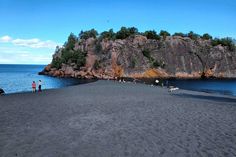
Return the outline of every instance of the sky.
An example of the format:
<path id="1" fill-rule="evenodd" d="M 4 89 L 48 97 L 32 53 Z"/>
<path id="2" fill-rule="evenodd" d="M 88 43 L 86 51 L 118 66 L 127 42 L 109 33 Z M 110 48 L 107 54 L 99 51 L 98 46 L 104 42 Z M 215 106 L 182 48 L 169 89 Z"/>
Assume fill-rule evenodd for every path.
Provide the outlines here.
<path id="1" fill-rule="evenodd" d="M 190 31 L 193 31 L 199 34 L 208 33 L 215 37 L 229 37 L 236 38 L 236 0 L 159 0 L 73 0 L 0 0 L 0 64 L 46 64 L 50 63 L 56 46 L 61 45 L 67 40 L 68 35 L 72 32 L 77 35 L 82 30 L 88 30 L 94 28 L 100 32 L 113 28 L 116 32 L 121 26 L 132 27 L 137 27 L 139 31 L 152 30 L 160 31 L 161 30 L 166 30 L 171 33 L 180 32 L 186 33 Z"/>

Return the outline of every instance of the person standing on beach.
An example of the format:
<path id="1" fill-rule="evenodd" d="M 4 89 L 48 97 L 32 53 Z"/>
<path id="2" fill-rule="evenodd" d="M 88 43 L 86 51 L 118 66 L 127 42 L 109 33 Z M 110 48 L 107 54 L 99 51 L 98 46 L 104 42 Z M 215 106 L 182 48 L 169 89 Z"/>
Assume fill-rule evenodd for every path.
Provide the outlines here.
<path id="1" fill-rule="evenodd" d="M 167 79 L 166 81 L 166 87 L 168 88 L 169 87 L 169 83 Z"/>
<path id="2" fill-rule="evenodd" d="M 4 91 L 1 87 L 0 89 L 0 95 L 6 94 L 5 93 Z"/>
<path id="3" fill-rule="evenodd" d="M 35 92 L 36 92 L 36 85 L 35 81 L 33 81 L 32 86 L 32 91 Z"/>
<path id="4" fill-rule="evenodd" d="M 41 92 L 42 91 L 41 87 L 42 89 L 42 82 L 43 81 L 39 80 L 38 85 L 38 91 Z"/>

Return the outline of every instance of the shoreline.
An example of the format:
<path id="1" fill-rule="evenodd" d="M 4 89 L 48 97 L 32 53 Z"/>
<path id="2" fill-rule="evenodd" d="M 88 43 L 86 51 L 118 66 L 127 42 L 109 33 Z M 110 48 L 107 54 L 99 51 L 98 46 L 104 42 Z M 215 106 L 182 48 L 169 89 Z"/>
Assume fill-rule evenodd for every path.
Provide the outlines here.
<path id="1" fill-rule="evenodd" d="M 227 99 L 227 98 L 231 99 L 235 99 L 235 103 L 236 101 L 236 96 L 231 94 L 224 94 L 215 92 L 205 91 L 192 90 L 184 89 L 181 88 L 176 91 L 172 92 L 169 92 L 169 88 L 166 86 L 154 85 L 149 83 L 143 82 L 133 82 L 125 80 L 125 82 L 119 82 L 118 80 L 114 80 L 96 79 L 91 79 L 94 81 L 84 83 L 67 86 L 59 88 L 57 88 L 43 89 L 42 92 L 38 92 L 34 93 L 31 91 L 27 91 L 11 93 L 6 93 L 2 95 L 0 95 L 0 98 L 5 96 L 18 95 L 31 94 L 35 95 L 43 93 L 47 93 L 53 91 L 55 92 L 67 89 L 74 87 L 74 88 L 82 86 L 88 84 L 99 82 L 117 83 L 123 85 L 134 85 L 134 86 L 138 85 L 142 85 L 148 87 L 160 89 L 162 89 L 166 91 L 166 93 L 173 94 L 180 93 L 178 92 L 189 93 L 193 93 L 199 95 L 209 95 L 210 97 L 214 97 L 218 99 Z"/>
<path id="2" fill-rule="evenodd" d="M 72 88 L 78 88 L 81 86 L 87 85 L 88 84 L 92 84 L 98 82 L 105 82 L 110 83 L 119 84 L 123 86 L 127 85 L 127 86 L 131 85 L 136 86 L 141 86 L 153 88 L 155 89 L 155 88 L 164 90 L 168 94 L 175 94 L 181 92 L 187 94 L 185 93 L 190 93 L 198 95 L 206 95 L 214 97 L 223 98 L 230 98 L 235 99 L 235 103 L 236 101 L 236 96 L 228 94 L 224 94 L 213 92 L 202 91 L 194 90 L 183 89 L 181 88 L 176 91 L 172 92 L 167 91 L 170 89 L 166 86 L 154 85 L 150 83 L 144 82 L 134 82 L 125 80 L 125 82 L 120 82 L 117 80 L 96 79 L 95 79 L 89 79 L 92 80 L 91 82 L 81 83 L 67 86 L 59 88 L 57 88 L 43 89 L 42 92 L 38 92 L 34 93 L 31 91 L 27 91 L 11 93 L 7 93 L 2 95 L 3 96 L 19 95 L 30 94 L 36 95 L 38 94 L 45 93 L 45 94 L 52 91 L 57 92 L 57 91 L 61 91 Z M 130 79 L 129 77 L 128 79 Z M 0 97 L 1 99 L 1 95 Z"/>
<path id="3" fill-rule="evenodd" d="M 123 77 L 115 79 L 85 79 L 69 77 L 64 78 L 67 79 L 69 78 L 73 79 L 82 80 L 86 80 L 86 82 L 76 84 L 58 88 L 55 88 L 43 89 L 43 91 L 51 90 L 60 89 L 66 88 L 72 86 L 76 86 L 91 83 L 98 81 L 115 81 L 113 82 L 125 81 L 125 83 L 133 83 L 138 84 L 136 83 L 147 85 L 152 85 L 155 87 L 162 87 L 160 83 L 163 82 L 168 81 L 166 80 L 171 81 L 175 80 L 179 81 L 183 80 L 192 81 L 196 80 L 197 81 L 215 81 L 213 80 L 220 81 L 231 81 L 236 80 L 236 78 L 226 78 L 222 79 L 216 78 L 200 79 L 202 78 L 196 79 L 192 78 L 190 79 L 185 78 L 187 79 L 180 78 L 182 79 L 176 78 L 168 78 L 170 79 L 162 78 L 141 78 L 137 79 L 128 77 Z M 228 93 L 229 91 L 220 91 L 205 89 L 204 90 L 188 89 L 180 88 L 180 90 L 184 90 L 192 92 L 199 92 L 217 95 L 222 96 L 229 96 L 236 97 L 233 93 Z M 18 94 L 23 93 L 33 93 L 30 91 L 21 91 L 23 92 L 19 92 L 5 93 L 4 95 Z M 157 85 L 156 83 L 155 85 L 155 80 L 157 80 L 157 79 L 161 82 Z M 164 82 L 164 88 L 168 88 Z M 55 76 L 44 75 L 49 77 L 53 77 Z M 124 82 L 119 82 L 122 83 Z M 227 93 L 223 93 L 224 92 L 225 92 Z"/>
<path id="4" fill-rule="evenodd" d="M 83 82 L 79 82 L 75 84 L 67 85 L 62 87 L 48 88 L 44 89 L 46 88 L 42 87 L 42 93 L 43 91 L 52 90 L 61 89 L 69 87 L 74 86 L 85 84 L 95 82 L 98 80 L 96 79 L 89 79 L 91 80 L 85 79 L 77 79 L 78 81 L 82 81 Z M 32 90 L 26 90 L 24 91 L 14 92 L 6 93 L 2 94 L 4 95 L 0 95 L 0 96 L 9 95 L 15 94 L 28 93 L 33 93 Z M 75 78 L 65 78 L 66 79 L 74 79 L 76 80 Z M 40 93 L 38 91 L 38 86 L 36 92 L 36 93 Z M 65 79 L 63 78 L 61 78 L 61 79 Z M 50 77 L 52 76 L 47 76 Z"/>

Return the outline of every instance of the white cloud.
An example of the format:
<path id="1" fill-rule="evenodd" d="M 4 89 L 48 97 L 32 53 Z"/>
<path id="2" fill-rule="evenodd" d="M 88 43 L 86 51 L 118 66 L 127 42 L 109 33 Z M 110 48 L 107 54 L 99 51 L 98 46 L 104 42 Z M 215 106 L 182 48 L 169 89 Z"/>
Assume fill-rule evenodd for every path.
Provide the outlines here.
<path id="1" fill-rule="evenodd" d="M 61 45 L 60 44 L 50 40 L 43 41 L 39 39 L 35 38 L 31 39 L 12 39 L 11 37 L 6 35 L 7 36 L 4 36 L 0 38 L 0 42 L 5 43 L 11 43 L 17 46 L 20 46 L 34 48 L 47 48 L 54 49 L 57 45 Z"/>
<path id="2" fill-rule="evenodd" d="M 28 49 L 27 51 L 24 47 L 21 48 L 13 46 L 9 47 L 0 46 L 0 53 L 6 53 L 4 54 L 8 53 L 11 54 L 22 53 L 20 54 L 24 53 L 22 54 L 26 53 L 30 53 Z"/>
<path id="3" fill-rule="evenodd" d="M 9 53 L 1 52 L 0 55 L 0 64 L 26 64 L 24 63 L 31 64 L 46 64 L 50 63 L 52 58 L 50 53 L 46 54 L 37 53 L 21 52 L 17 52 L 17 50 L 15 51 L 18 53 Z"/>
<path id="4" fill-rule="evenodd" d="M 7 59 L 3 58 L 0 57 L 0 64 L 7 64 L 11 63 L 11 59 Z M 1 55 L 0 54 L 0 56 L 1 56 Z"/>
<path id="5" fill-rule="evenodd" d="M 5 36 L 0 37 L 0 64 L 47 64 L 51 62 L 52 58 L 52 53 L 53 55 L 55 47 L 58 45 L 60 46 L 61 44 L 55 42 L 50 40 L 41 40 L 37 38 L 29 39 L 13 38 L 7 35 Z"/>
<path id="6" fill-rule="evenodd" d="M 4 36 L 0 38 L 0 42 L 2 42 L 7 43 L 5 42 L 9 42 L 13 39 L 9 36 L 8 35 Z"/>
<path id="7" fill-rule="evenodd" d="M 23 46 L 33 48 L 55 48 L 58 44 L 54 42 L 49 40 L 45 41 L 42 41 L 38 39 L 14 39 L 16 40 L 12 40 L 12 43 L 18 46 Z"/>
<path id="8" fill-rule="evenodd" d="M 18 46 L 14 45 L 5 45 L 0 43 L 0 64 L 46 64 L 50 63 L 52 59 L 52 55 L 54 52 L 54 50 L 50 49 L 38 49 L 27 47 Z"/>

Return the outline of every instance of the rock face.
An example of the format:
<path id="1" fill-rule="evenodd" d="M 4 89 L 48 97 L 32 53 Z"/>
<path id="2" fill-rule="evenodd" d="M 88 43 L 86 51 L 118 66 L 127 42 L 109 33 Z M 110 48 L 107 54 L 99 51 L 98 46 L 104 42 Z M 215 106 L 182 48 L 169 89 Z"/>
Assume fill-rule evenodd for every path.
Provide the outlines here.
<path id="1" fill-rule="evenodd" d="M 62 64 L 61 68 L 59 69 L 52 68 L 52 66 L 48 65 L 41 74 L 43 74 L 60 77 L 92 78 L 110 79 L 114 79 L 118 77 L 147 78 L 159 77 L 192 78 L 199 78 L 202 76 L 206 77 L 229 78 L 236 78 L 236 52 L 229 51 L 228 48 L 220 45 L 212 47 L 210 41 L 201 39 L 193 40 L 187 37 L 172 36 L 159 40 L 152 40 L 138 34 L 137 36 L 128 38 L 123 40 L 107 40 L 105 39 L 101 40 L 90 38 L 86 40 L 82 40 L 75 44 L 74 50 L 87 51 L 86 65 L 78 69 L 75 64 Z M 61 57 L 60 52 L 53 55 L 53 58 Z"/>

